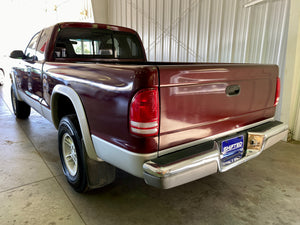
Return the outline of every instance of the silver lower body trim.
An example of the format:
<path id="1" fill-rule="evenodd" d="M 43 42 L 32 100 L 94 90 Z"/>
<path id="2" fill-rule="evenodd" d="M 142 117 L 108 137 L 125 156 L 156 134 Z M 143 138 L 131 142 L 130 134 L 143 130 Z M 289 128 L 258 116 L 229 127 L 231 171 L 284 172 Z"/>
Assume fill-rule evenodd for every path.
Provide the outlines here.
<path id="1" fill-rule="evenodd" d="M 143 166 L 144 162 L 149 160 L 152 159 L 157 158 L 157 152 L 148 154 L 142 154 L 134 153 L 115 145 L 108 142 L 94 135 L 92 135 L 92 139 L 95 149 L 97 156 L 106 162 L 131 174 L 138 177 L 143 178 Z"/>
<path id="2" fill-rule="evenodd" d="M 286 139 L 288 132 L 288 126 L 274 121 L 274 124 L 267 129 L 261 129 L 264 125 L 256 127 L 260 129 L 247 130 L 248 135 L 253 134 L 262 136 L 263 140 L 262 146 L 260 150 L 246 149 L 246 153 L 242 158 L 235 162 L 225 166 L 221 163 L 221 155 L 219 145 L 215 140 L 209 149 L 205 149 L 198 154 L 194 154 L 193 156 L 187 156 L 180 158 L 172 157 L 172 153 L 161 157 L 160 160 L 152 160 L 145 162 L 143 166 L 144 172 L 144 179 L 147 184 L 160 188 L 166 189 L 178 186 L 201 178 L 219 172 L 224 172 L 250 160 L 251 159 L 256 157 L 262 153 L 266 149 L 280 141 Z M 166 160 L 163 159 L 165 156 Z M 184 149 L 180 151 L 185 151 Z"/>

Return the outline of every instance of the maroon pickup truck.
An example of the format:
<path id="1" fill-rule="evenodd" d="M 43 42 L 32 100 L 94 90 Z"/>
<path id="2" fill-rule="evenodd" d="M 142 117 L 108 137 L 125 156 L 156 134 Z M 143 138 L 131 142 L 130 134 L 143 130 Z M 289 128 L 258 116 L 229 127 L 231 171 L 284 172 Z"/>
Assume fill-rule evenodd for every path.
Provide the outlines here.
<path id="1" fill-rule="evenodd" d="M 279 100 L 280 84 L 277 65 L 229 64 L 148 62 L 140 38 L 136 32 L 127 28 L 116 26 L 91 23 L 61 23 L 44 29 L 33 36 L 24 53 L 18 50 L 11 52 L 11 58 L 16 58 L 11 75 L 12 83 L 11 92 L 13 109 L 16 117 L 23 119 L 29 118 L 31 107 L 53 123 L 58 130 L 59 152 L 64 173 L 69 183 L 76 191 L 81 192 L 109 184 L 114 180 L 116 167 L 145 180 L 147 184 L 162 188 L 170 188 L 219 172 L 224 172 L 257 156 L 264 150 L 286 137 L 288 131 L 287 126 L 274 119 L 275 110 Z"/>

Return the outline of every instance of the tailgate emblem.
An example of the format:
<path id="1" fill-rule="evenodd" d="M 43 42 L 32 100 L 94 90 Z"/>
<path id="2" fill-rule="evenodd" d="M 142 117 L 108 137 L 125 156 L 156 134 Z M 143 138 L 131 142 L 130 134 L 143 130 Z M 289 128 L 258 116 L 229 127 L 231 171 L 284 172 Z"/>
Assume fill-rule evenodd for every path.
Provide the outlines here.
<path id="1" fill-rule="evenodd" d="M 227 86 L 226 91 L 227 96 L 234 96 L 239 95 L 240 91 L 240 86 L 238 85 L 229 85 L 231 86 Z"/>

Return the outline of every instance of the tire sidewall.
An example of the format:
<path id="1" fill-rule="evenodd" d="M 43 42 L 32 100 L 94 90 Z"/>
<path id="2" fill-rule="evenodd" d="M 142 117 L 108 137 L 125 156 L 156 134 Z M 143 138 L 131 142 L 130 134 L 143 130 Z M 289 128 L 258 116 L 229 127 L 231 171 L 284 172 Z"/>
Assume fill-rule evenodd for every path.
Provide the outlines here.
<path id="1" fill-rule="evenodd" d="M 11 86 L 11 101 L 14 114 L 17 115 L 16 110 L 17 104 L 17 100 L 15 92 L 13 86 Z"/>
<path id="2" fill-rule="evenodd" d="M 27 119 L 29 116 L 31 111 L 31 107 L 26 103 L 17 99 L 16 93 L 13 83 L 11 86 L 11 100 L 13 111 L 15 115 L 18 119 Z"/>
<path id="3" fill-rule="evenodd" d="M 67 179 L 70 184 L 75 190 L 79 192 L 83 192 L 87 185 L 86 180 L 86 176 L 84 158 L 83 150 L 82 145 L 82 140 L 76 116 L 66 116 L 61 119 L 58 132 L 59 152 L 61 161 L 63 169 L 63 171 Z M 72 138 L 76 149 L 77 161 L 78 165 L 76 174 L 73 176 L 70 174 L 68 169 L 66 165 L 65 159 L 63 153 L 62 145 L 63 137 L 66 133 Z"/>

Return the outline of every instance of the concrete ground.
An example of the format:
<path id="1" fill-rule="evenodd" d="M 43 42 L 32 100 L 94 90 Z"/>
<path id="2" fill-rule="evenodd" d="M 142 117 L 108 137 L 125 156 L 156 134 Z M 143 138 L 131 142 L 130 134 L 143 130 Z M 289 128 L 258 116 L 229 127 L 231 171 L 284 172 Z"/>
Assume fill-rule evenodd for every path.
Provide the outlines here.
<path id="1" fill-rule="evenodd" d="M 157 224 L 161 225 L 168 224 L 198 224 L 228 225 L 237 224 L 262 224 L 277 225 L 300 224 L 300 143 L 280 143 L 265 152 L 259 157 L 249 162 L 222 174 L 216 174 L 170 190 L 160 190 L 146 185 L 142 179 L 136 178 L 122 171 L 118 171 L 116 181 L 107 187 L 84 194 L 79 194 L 73 191 L 68 184 L 62 172 L 57 147 L 57 132 L 51 124 L 36 113 L 32 113 L 29 119 L 24 121 L 16 119 L 12 112 L 9 94 L 9 85 L 0 88 L 0 224 L 56 225 L 61 224 L 111 225 L 120 224 Z"/>

